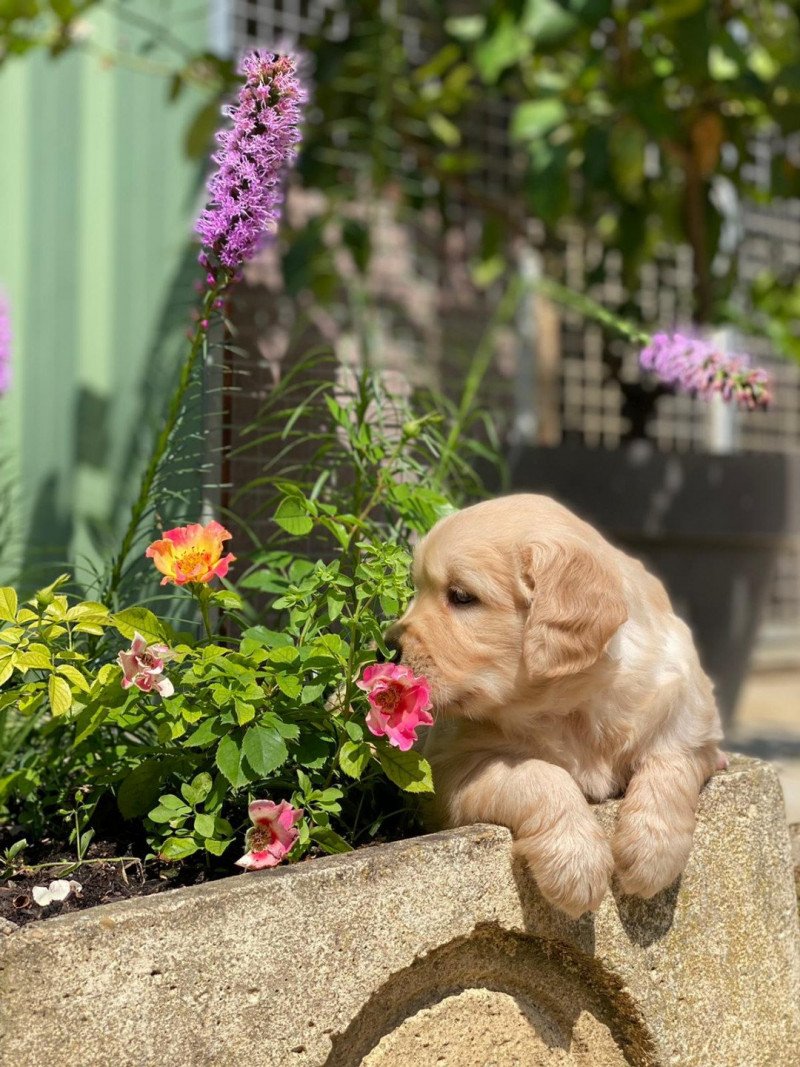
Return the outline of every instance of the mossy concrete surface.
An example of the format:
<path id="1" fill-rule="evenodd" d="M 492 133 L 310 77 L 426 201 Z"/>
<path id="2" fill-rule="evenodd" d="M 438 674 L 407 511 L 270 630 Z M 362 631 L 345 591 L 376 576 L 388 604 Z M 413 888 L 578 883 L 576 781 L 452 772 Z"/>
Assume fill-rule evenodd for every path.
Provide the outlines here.
<path id="1" fill-rule="evenodd" d="M 14 1067 L 158 1065 L 198 1067 L 244 1063 L 296 1067 L 460 1067 L 668 1065 L 678 1067 L 795 1067 L 800 1061 L 800 951 L 790 846 L 775 772 L 761 762 L 737 759 L 703 791 L 694 850 L 680 885 L 647 902 L 609 893 L 597 914 L 574 922 L 545 904 L 528 874 L 512 860 L 509 834 L 498 827 L 475 827 L 97 908 L 36 924 L 0 937 L 0 1063 Z M 597 809 L 603 824 L 613 826 L 615 804 Z"/>

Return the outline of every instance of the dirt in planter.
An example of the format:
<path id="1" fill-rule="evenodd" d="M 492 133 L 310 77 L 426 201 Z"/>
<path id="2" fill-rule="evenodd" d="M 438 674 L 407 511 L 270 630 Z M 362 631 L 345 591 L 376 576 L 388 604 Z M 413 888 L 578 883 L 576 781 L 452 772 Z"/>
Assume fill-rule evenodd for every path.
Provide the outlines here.
<path id="1" fill-rule="evenodd" d="M 115 842 L 102 841 L 92 844 L 85 859 L 92 861 L 76 867 L 74 853 L 54 847 L 35 857 L 36 871 L 24 870 L 0 881 L 0 917 L 20 926 L 35 921 L 119 900 L 149 895 L 180 886 L 195 885 L 230 872 L 215 873 L 200 869 L 153 862 L 145 864 L 136 859 L 119 860 L 114 857 L 130 855 Z M 56 901 L 41 907 L 34 901 L 32 891 L 35 886 L 47 887 L 57 878 L 79 883 L 81 890 L 72 892 L 64 901 Z"/>

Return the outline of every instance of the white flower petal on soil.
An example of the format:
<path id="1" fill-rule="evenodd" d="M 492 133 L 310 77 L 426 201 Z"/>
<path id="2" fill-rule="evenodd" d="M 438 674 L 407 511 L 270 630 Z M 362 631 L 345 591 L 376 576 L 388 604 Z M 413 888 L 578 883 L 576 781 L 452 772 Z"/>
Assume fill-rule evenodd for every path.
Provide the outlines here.
<path id="1" fill-rule="evenodd" d="M 79 883 L 69 881 L 62 879 L 52 880 L 49 887 L 37 886 L 32 888 L 32 895 L 35 903 L 41 907 L 45 907 L 55 901 L 61 902 L 67 899 L 75 886 L 79 886 Z"/>

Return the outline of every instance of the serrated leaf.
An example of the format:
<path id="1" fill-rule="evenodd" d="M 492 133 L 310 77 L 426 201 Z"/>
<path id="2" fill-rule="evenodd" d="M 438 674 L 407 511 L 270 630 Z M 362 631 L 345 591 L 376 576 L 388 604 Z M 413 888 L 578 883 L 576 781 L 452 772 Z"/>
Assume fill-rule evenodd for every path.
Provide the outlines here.
<path id="1" fill-rule="evenodd" d="M 284 740 L 276 729 L 262 726 L 252 727 L 246 732 L 242 748 L 243 754 L 252 770 L 260 777 L 266 777 L 285 762 L 288 758 L 288 750 Z"/>
<path id="2" fill-rule="evenodd" d="M 15 661 L 16 668 L 25 670 L 34 669 L 48 670 L 52 669 L 52 664 L 50 652 L 46 646 L 41 644 L 32 644 L 24 651 L 18 652 Z"/>
<path id="3" fill-rule="evenodd" d="M 410 793 L 433 792 L 432 772 L 428 761 L 412 748 L 405 752 L 388 745 L 379 745 L 378 750 L 378 758 L 388 778 L 396 785 L 403 790 Z"/>
<path id="4" fill-rule="evenodd" d="M 234 788 L 240 788 L 248 783 L 249 777 L 242 767 L 242 750 L 233 737 L 229 735 L 222 739 L 217 747 L 215 761 L 218 768 Z"/>
<path id="5" fill-rule="evenodd" d="M 215 827 L 215 820 L 213 815 L 201 813 L 195 817 L 194 824 L 194 829 L 197 834 L 204 838 L 209 838 L 214 835 Z"/>
<path id="6" fill-rule="evenodd" d="M 313 528 L 313 519 L 309 516 L 306 504 L 300 499 L 293 497 L 288 497 L 282 500 L 274 515 L 275 522 L 288 533 L 294 536 L 302 536 L 308 534 Z"/>
<path id="7" fill-rule="evenodd" d="M 291 699 L 296 699 L 301 695 L 302 687 L 300 680 L 294 675 L 279 674 L 274 677 L 276 683 L 283 693 Z"/>
<path id="8" fill-rule="evenodd" d="M 10 657 L 0 662 L 0 686 L 4 685 L 6 681 L 10 678 L 14 668 L 13 658 Z"/>
<path id="9" fill-rule="evenodd" d="M 205 850 L 211 854 L 218 857 L 222 855 L 233 842 L 235 838 L 230 838 L 225 840 L 221 840 L 213 838 L 209 838 L 204 843 Z"/>
<path id="10" fill-rule="evenodd" d="M 89 692 L 91 687 L 80 671 L 74 667 L 69 665 L 62 664 L 57 667 L 57 673 L 65 678 L 74 686 L 84 692 Z"/>
<path id="11" fill-rule="evenodd" d="M 235 710 L 237 721 L 239 725 L 245 725 L 250 722 L 255 718 L 255 709 L 253 705 L 245 701 L 235 699 Z"/>
<path id="12" fill-rule="evenodd" d="M 316 701 L 323 693 L 325 689 L 325 684 L 314 684 L 312 685 L 306 685 L 302 687 L 301 698 L 301 703 L 305 705 Z"/>
<path id="13" fill-rule="evenodd" d="M 70 709 L 72 705 L 72 692 L 69 683 L 63 678 L 56 674 L 52 674 L 48 683 L 48 692 L 52 713 L 56 717 L 66 714 Z"/>
<path id="14" fill-rule="evenodd" d="M 167 638 L 161 623 L 153 613 L 144 607 L 132 607 L 111 615 L 111 621 L 118 631 L 125 637 L 132 640 L 137 631 L 149 644 L 164 642 Z"/>
<path id="15" fill-rule="evenodd" d="M 273 664 L 286 664 L 295 662 L 299 656 L 297 648 L 292 645 L 287 645 L 278 648 L 274 648 L 269 651 L 267 657 L 267 661 Z"/>
<path id="16" fill-rule="evenodd" d="M 18 603 L 16 591 L 10 587 L 0 587 L 0 620 L 10 622 L 15 622 Z"/>
<path id="17" fill-rule="evenodd" d="M 370 759 L 371 751 L 367 745 L 361 742 L 347 741 L 339 751 L 339 763 L 342 770 L 351 778 L 359 780 Z"/>
<path id="18" fill-rule="evenodd" d="M 169 861 L 179 861 L 188 857 L 197 852 L 200 846 L 191 838 L 187 837 L 170 837 L 163 844 L 159 852 L 160 858 Z"/>
<path id="19" fill-rule="evenodd" d="M 70 622 L 79 622 L 87 620 L 91 620 L 98 623 L 108 622 L 110 618 L 110 613 L 107 607 L 99 602 L 84 601 L 70 607 L 66 613 L 66 619 Z"/>

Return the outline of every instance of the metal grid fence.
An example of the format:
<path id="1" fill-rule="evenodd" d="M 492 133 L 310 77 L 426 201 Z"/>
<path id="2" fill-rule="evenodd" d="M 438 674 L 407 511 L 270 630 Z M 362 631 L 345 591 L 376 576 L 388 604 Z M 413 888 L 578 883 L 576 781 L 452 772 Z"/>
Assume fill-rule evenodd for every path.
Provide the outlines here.
<path id="1" fill-rule="evenodd" d="M 447 233 L 439 244 L 430 240 L 423 220 L 419 233 L 398 227 L 388 210 L 377 228 L 371 294 L 376 300 L 374 333 L 389 375 L 438 385 L 458 377 L 467 345 L 473 345 L 488 311 L 464 282 L 470 242 L 469 211 L 465 208 L 463 233 Z M 565 312 L 558 321 L 556 436 L 577 438 L 594 447 L 618 448 L 628 429 L 620 385 L 638 380 L 635 350 L 619 342 L 611 345 L 618 364 L 617 380 L 608 374 L 606 337 L 599 328 Z M 272 378 L 271 372 L 287 353 L 295 313 L 281 300 L 278 265 L 268 257 L 252 271 L 239 314 L 242 347 L 260 355 L 259 362 L 245 369 L 229 411 L 235 425 L 247 421 Z M 255 45 L 295 45 L 324 30 L 332 39 L 345 39 L 352 21 L 345 0 L 230 0 L 231 38 L 237 50 Z M 745 287 L 765 269 L 779 276 L 800 270 L 800 200 L 768 205 L 746 204 L 736 214 L 740 282 Z M 738 449 L 769 452 L 800 452 L 800 367 L 774 358 L 764 338 L 739 336 L 734 341 L 773 372 L 775 404 L 769 418 L 737 413 L 733 432 Z M 562 271 L 566 282 L 614 311 L 626 300 L 619 255 L 593 236 L 569 227 L 563 235 Z M 645 323 L 690 322 L 693 263 L 690 248 L 676 246 L 642 269 L 637 300 Z M 487 196 L 514 192 L 517 167 L 506 134 L 509 108 L 489 101 L 466 135 L 486 162 L 481 172 L 470 176 L 470 187 Z M 710 412 L 706 403 L 682 396 L 661 396 L 647 434 L 661 450 L 705 450 L 710 444 Z M 501 336 L 488 398 L 503 429 L 535 425 L 542 413 L 520 410 L 521 383 L 530 375 L 511 336 Z M 777 567 L 767 629 L 800 631 L 800 547 L 786 548 Z M 800 157 L 800 135 L 783 144 L 755 143 L 747 177 L 757 187 L 768 190 L 774 152 Z M 423 62 L 435 37 L 421 17 L 403 21 L 404 44 L 409 55 Z M 351 361 L 355 340 L 341 333 L 328 338 L 344 363 Z M 313 195 L 290 197 L 289 209 L 301 214 L 313 208 Z M 394 3 L 385 2 L 387 17 L 395 17 Z M 588 274 L 603 280 L 587 288 Z M 463 293 L 472 293 L 472 305 L 466 304 Z M 381 258 L 381 237 L 388 253 Z"/>

